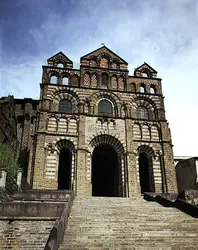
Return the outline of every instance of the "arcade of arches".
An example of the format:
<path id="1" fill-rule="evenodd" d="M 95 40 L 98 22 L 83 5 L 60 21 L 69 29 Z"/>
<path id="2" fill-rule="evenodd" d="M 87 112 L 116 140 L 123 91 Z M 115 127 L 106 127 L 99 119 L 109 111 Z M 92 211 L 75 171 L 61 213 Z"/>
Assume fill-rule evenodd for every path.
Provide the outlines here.
<path id="1" fill-rule="evenodd" d="M 123 160 L 124 158 L 124 150 L 120 142 L 116 138 L 109 136 L 103 137 L 98 136 L 93 143 L 94 149 L 91 158 L 91 182 L 92 196 L 121 197 L 126 196 L 127 191 L 126 188 L 127 176 L 127 172 L 126 167 Z M 65 142 L 62 146 L 59 153 L 58 174 L 58 189 L 72 189 L 72 155 L 71 144 L 69 148 L 68 146 L 69 142 Z M 139 183 L 141 193 L 148 192 L 155 192 L 153 165 L 152 155 L 147 152 L 141 151 L 138 156 Z"/>

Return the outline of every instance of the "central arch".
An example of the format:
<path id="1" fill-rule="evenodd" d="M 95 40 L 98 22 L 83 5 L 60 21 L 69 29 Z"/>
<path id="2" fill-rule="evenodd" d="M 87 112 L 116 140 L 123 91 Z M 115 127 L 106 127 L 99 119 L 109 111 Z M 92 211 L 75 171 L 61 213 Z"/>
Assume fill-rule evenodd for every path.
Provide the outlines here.
<path id="1" fill-rule="evenodd" d="M 92 158 L 92 195 L 95 196 L 99 196 L 116 197 L 120 196 L 119 193 L 119 184 L 120 180 L 119 175 L 119 169 L 118 156 L 116 151 L 110 145 L 106 144 L 102 144 L 98 146 L 94 149 L 94 150 Z"/>
<path id="2" fill-rule="evenodd" d="M 126 178 L 125 168 L 124 153 L 124 149 L 122 143 L 116 138 L 113 136 L 104 134 L 96 137 L 90 143 L 93 149 L 92 158 L 91 176 L 92 188 L 92 196 L 115 197 L 121 197 L 126 195 L 126 183 L 125 176 Z"/>

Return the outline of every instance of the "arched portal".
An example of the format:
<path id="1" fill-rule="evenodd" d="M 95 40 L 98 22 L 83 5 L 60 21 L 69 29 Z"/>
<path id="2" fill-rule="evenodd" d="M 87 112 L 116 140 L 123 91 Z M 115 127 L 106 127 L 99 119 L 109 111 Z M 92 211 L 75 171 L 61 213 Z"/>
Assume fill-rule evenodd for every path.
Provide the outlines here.
<path id="1" fill-rule="evenodd" d="M 121 178 L 120 173 L 121 173 L 120 169 L 121 167 L 117 153 L 113 147 L 107 144 L 101 144 L 96 147 L 93 152 L 92 159 L 92 196 L 96 196 L 117 197 L 120 196 L 120 188 Z"/>
<path id="2" fill-rule="evenodd" d="M 59 140 L 56 144 L 56 145 L 58 152 L 59 157 L 58 174 L 58 189 L 73 189 L 74 187 L 74 164 L 73 165 L 74 153 L 75 149 L 74 145 L 71 141 L 64 139 L 63 140 Z"/>
<path id="3" fill-rule="evenodd" d="M 70 150 L 66 148 L 62 148 L 60 151 L 59 159 L 58 176 L 58 189 L 71 189 L 71 169 L 72 155 Z"/>
<path id="4" fill-rule="evenodd" d="M 154 187 L 154 180 L 153 171 L 152 156 L 149 156 L 146 152 L 142 152 L 140 153 L 139 154 L 139 173 L 140 181 L 141 193 L 148 192 L 155 192 Z"/>

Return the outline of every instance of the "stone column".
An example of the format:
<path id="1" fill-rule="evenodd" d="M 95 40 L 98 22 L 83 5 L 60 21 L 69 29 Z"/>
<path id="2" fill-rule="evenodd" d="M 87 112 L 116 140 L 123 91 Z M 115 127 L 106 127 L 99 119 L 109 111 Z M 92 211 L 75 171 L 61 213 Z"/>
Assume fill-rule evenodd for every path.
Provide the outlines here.
<path id="1" fill-rule="evenodd" d="M 7 171 L 5 170 L 1 170 L 0 173 L 0 188 L 5 188 L 6 182 Z"/>
<path id="2" fill-rule="evenodd" d="M 77 152 L 77 181 L 76 185 L 77 189 L 76 191 L 77 195 L 86 195 L 87 186 L 86 177 L 86 165 L 87 155 L 87 151 L 85 147 L 85 126 L 86 118 L 84 115 L 80 115 L 79 118 L 79 136 Z"/>
<path id="3" fill-rule="evenodd" d="M 127 119 L 125 120 L 126 132 L 127 155 L 126 160 L 126 166 L 128 173 L 128 181 L 129 197 L 133 197 L 138 195 L 139 192 L 138 191 L 137 179 L 136 162 L 136 157 L 134 153 L 133 136 L 133 124 L 131 119 Z"/>
<path id="4" fill-rule="evenodd" d="M 17 175 L 17 184 L 19 189 L 21 189 L 22 173 L 22 171 L 20 170 Z"/>

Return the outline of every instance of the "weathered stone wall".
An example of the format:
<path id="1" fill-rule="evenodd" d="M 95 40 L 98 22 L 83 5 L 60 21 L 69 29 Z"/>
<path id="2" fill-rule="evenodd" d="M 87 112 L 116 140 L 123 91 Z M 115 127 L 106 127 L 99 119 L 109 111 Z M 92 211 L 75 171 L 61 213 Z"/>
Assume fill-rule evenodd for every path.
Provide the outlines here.
<path id="1" fill-rule="evenodd" d="M 191 189 L 197 189 L 198 184 L 198 161 L 197 157 L 193 157 L 191 158 L 178 160 L 177 164 L 176 165 L 176 174 L 177 178 L 178 190 L 180 192 L 184 190 Z"/>
<path id="2" fill-rule="evenodd" d="M 4 143 L 10 148 L 11 152 L 13 155 L 17 155 L 19 146 L 19 142 L 17 136 L 16 125 L 16 121 L 14 111 L 13 99 L 14 100 L 13 96 L 9 96 L 7 97 L 0 98 L 0 141 Z"/>
<path id="3" fill-rule="evenodd" d="M 17 136 L 19 143 L 19 161 L 23 170 L 23 174 L 26 178 L 27 177 L 27 173 L 31 143 L 31 137 L 34 133 L 36 128 L 36 116 L 39 102 L 38 100 L 34 100 L 30 98 L 26 98 L 24 99 L 15 99 L 14 101 L 15 115 L 17 123 Z"/>
<path id="4" fill-rule="evenodd" d="M 52 228 L 55 222 L 55 220 L 45 220 L 37 218 L 32 219 L 28 218 L 15 219 L 6 220 L 1 218 L 0 221 L 0 245 L 2 250 L 7 249 L 19 250 L 21 249 L 28 250 L 32 249 L 37 250 L 43 250 L 47 241 L 50 231 Z"/>

